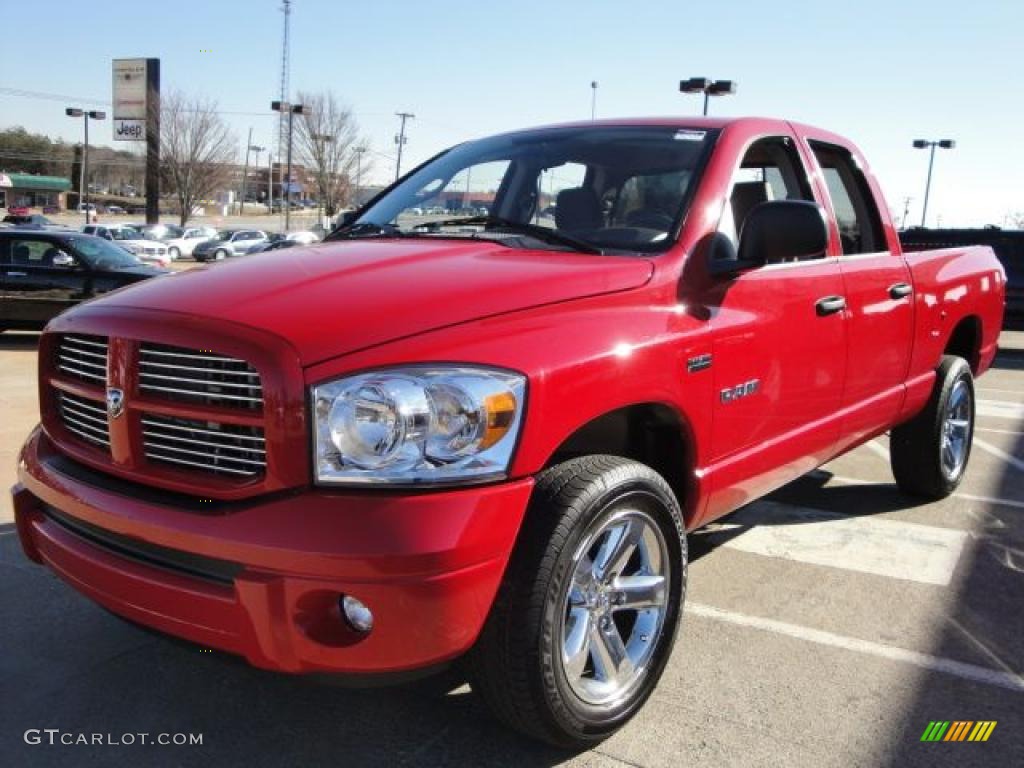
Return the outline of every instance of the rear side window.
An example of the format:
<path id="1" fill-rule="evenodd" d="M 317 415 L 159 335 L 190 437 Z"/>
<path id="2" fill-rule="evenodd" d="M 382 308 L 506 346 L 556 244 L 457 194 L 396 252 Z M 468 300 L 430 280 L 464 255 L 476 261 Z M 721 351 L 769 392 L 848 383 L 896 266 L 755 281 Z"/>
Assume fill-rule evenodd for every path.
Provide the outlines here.
<path id="1" fill-rule="evenodd" d="M 821 168 L 838 225 L 843 254 L 873 253 L 888 250 L 879 214 L 867 180 L 849 151 L 842 147 L 818 142 L 809 143 Z"/>

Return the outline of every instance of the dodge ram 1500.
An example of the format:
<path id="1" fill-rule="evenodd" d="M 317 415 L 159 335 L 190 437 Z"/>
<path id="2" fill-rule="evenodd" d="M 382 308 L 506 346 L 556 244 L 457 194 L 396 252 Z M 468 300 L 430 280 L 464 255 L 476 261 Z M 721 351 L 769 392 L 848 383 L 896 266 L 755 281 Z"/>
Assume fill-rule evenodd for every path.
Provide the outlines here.
<path id="1" fill-rule="evenodd" d="M 904 254 L 870 168 L 854 144 L 832 133 L 776 119 L 599 121 L 516 132 L 458 145 L 415 169 L 353 215 L 322 244 L 263 255 L 150 281 L 73 309 L 52 320 L 39 345 L 41 423 L 23 447 L 13 501 L 24 553 L 114 613 L 164 632 L 243 656 L 255 666 L 288 672 L 405 673 L 460 659 L 480 697 L 509 725 L 555 744 L 585 746 L 606 737 L 636 714 L 657 683 L 676 638 L 686 590 L 687 534 L 882 433 L 891 431 L 892 471 L 904 492 L 935 499 L 950 494 L 965 475 L 974 430 L 974 379 L 992 363 L 1004 307 L 1005 273 L 987 247 L 961 247 Z"/>

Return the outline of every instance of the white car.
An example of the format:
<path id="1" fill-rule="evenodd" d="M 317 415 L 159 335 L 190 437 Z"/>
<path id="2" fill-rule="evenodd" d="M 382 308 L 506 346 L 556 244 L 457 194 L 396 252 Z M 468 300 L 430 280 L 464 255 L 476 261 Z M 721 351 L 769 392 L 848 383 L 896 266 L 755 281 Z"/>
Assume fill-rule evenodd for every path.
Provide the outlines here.
<path id="1" fill-rule="evenodd" d="M 173 232 L 174 236 L 162 238 L 162 242 L 167 246 L 171 260 L 176 260 L 185 257 L 192 257 L 196 245 L 217 236 L 217 230 L 210 227 L 186 227 L 179 232 Z"/>
<path id="2" fill-rule="evenodd" d="M 308 245 L 314 243 L 319 242 L 321 238 L 316 233 L 306 230 L 304 231 L 297 231 L 286 234 L 284 239 L 304 245 Z"/>
<path id="3" fill-rule="evenodd" d="M 145 239 L 141 233 L 133 227 L 123 226 L 88 225 L 81 228 L 83 233 L 100 237 L 112 241 L 134 255 L 140 261 L 144 263 L 165 268 L 170 267 L 171 261 L 167 246 L 163 243 L 157 241 Z"/>

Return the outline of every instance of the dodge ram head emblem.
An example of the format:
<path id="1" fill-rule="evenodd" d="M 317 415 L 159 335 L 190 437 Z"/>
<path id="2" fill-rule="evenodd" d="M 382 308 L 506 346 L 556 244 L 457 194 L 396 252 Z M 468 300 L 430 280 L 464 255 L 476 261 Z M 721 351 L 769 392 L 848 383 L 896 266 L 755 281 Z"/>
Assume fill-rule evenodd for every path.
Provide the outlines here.
<path id="1" fill-rule="evenodd" d="M 124 394 L 121 389 L 113 388 L 108 388 L 106 392 L 106 398 L 107 412 L 110 419 L 115 419 L 122 415 L 124 403 Z"/>

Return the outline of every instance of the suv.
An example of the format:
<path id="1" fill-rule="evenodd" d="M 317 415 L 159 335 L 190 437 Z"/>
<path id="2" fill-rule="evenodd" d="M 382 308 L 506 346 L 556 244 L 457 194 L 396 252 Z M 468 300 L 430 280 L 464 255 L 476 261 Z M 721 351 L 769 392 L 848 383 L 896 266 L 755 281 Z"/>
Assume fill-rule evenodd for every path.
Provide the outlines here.
<path id="1" fill-rule="evenodd" d="M 241 230 L 223 230 L 214 238 L 198 243 L 194 248 L 192 254 L 195 260 L 201 262 L 212 260 L 222 260 L 229 257 L 248 253 L 252 249 L 268 241 L 268 236 L 263 231 L 239 229 Z"/>
<path id="2" fill-rule="evenodd" d="M 75 304 L 113 290 L 164 273 L 160 270 L 141 264 L 133 256 L 112 243 L 100 238 L 74 232 L 59 232 L 22 228 L 0 229 L 0 329 L 41 330 L 52 318 Z"/>

